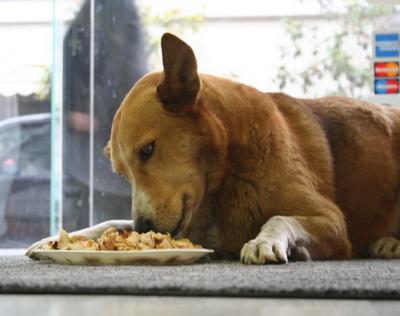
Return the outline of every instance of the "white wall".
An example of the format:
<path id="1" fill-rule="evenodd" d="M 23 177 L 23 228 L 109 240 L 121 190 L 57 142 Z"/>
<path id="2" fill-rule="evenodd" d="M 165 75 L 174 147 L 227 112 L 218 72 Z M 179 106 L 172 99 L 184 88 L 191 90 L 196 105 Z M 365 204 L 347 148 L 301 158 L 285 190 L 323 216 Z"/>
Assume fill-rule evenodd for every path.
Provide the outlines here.
<path id="1" fill-rule="evenodd" d="M 207 18 L 197 34 L 186 33 L 182 35 L 193 47 L 197 55 L 200 71 L 217 75 L 230 76 L 265 91 L 271 91 L 279 89 L 273 82 L 279 63 L 279 47 L 285 44 L 281 17 L 291 15 L 310 24 L 318 25 L 322 35 L 328 34 L 335 25 L 326 21 L 318 12 L 315 0 L 304 1 L 292 0 L 281 0 L 273 5 L 267 1 L 257 0 L 235 1 L 220 0 L 216 1 L 208 0 L 136 0 L 139 6 L 152 5 L 155 11 L 164 11 L 178 6 L 185 13 L 203 12 Z M 28 94 L 38 90 L 43 73 L 43 67 L 50 67 L 52 60 L 52 0 L 0 0 L 0 94 L 9 95 L 16 93 Z M 65 24 L 72 18 L 81 0 L 57 0 L 59 17 Z M 322 88 L 312 94 L 323 93 L 325 87 L 329 86 L 331 82 L 321 82 Z M 289 87 L 291 94 L 302 95 L 299 88 Z M 156 30 L 161 37 L 163 30 Z M 366 59 L 359 63 L 367 63 Z"/>

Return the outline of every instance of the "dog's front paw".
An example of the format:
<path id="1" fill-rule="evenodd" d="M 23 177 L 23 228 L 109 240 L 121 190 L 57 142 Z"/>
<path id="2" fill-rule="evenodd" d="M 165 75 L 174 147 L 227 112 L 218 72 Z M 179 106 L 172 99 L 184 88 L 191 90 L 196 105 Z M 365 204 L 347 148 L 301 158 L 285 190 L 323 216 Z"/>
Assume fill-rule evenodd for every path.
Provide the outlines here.
<path id="1" fill-rule="evenodd" d="M 241 262 L 245 264 L 257 264 L 280 263 L 288 263 L 287 246 L 281 241 L 277 239 L 257 239 L 257 238 L 250 241 L 243 246 L 241 252 Z"/>
<path id="2" fill-rule="evenodd" d="M 393 237 L 382 237 L 372 244 L 369 248 L 369 253 L 370 257 L 375 258 L 391 259 L 400 258 L 400 241 Z"/>
<path id="3" fill-rule="evenodd" d="M 25 255 L 32 259 L 40 260 L 40 256 L 34 251 L 36 250 L 47 244 L 49 242 L 53 242 L 58 240 L 58 236 L 54 236 L 46 238 L 45 238 L 36 242 L 29 247 L 25 253 Z"/>

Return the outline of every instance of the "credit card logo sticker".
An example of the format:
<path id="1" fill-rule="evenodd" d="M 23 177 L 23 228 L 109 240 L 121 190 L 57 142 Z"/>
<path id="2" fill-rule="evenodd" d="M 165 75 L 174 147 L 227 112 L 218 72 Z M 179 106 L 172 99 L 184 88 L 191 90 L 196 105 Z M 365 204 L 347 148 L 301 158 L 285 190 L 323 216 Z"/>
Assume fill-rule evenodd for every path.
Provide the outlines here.
<path id="1" fill-rule="evenodd" d="M 400 49 L 399 44 L 399 34 L 397 33 L 392 33 L 390 34 L 375 34 L 375 56 L 379 58 L 386 57 L 399 57 L 399 53 Z"/>
<path id="2" fill-rule="evenodd" d="M 378 79 L 380 80 L 375 80 L 375 94 L 395 94 L 399 93 L 399 80 L 397 79 Z"/>
<path id="3" fill-rule="evenodd" d="M 378 62 L 374 64 L 374 69 L 375 77 L 398 77 L 399 75 L 399 63 L 397 62 Z"/>

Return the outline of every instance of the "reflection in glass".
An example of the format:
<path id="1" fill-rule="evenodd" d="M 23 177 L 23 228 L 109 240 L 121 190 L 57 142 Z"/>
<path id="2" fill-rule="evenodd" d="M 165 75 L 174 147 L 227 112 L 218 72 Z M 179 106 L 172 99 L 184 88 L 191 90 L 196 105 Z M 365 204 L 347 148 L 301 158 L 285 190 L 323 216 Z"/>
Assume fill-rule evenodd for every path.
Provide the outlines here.
<path id="1" fill-rule="evenodd" d="M 110 163 L 103 155 L 102 151 L 109 138 L 112 119 L 123 98 L 132 86 L 147 70 L 145 52 L 141 26 L 135 3 L 130 0 L 109 1 L 105 0 L 95 0 L 94 5 L 94 77 L 93 158 L 94 184 L 93 191 L 94 223 L 113 218 L 130 218 L 131 190 L 129 184 L 123 179 L 112 173 Z M 69 28 L 64 41 L 64 134 L 63 163 L 64 167 L 63 190 L 63 225 L 66 230 L 73 230 L 87 226 L 89 222 L 88 212 L 89 208 L 90 124 L 90 38 L 91 34 L 90 23 L 90 1 L 86 1 Z"/>

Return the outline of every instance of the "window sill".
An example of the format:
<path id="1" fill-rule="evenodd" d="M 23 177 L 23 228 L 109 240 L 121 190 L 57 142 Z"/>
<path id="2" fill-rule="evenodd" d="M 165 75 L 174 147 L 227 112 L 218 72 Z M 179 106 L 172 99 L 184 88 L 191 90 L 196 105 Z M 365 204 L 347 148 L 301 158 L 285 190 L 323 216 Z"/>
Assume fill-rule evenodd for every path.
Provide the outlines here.
<path id="1" fill-rule="evenodd" d="M 9 248 L 11 249 L 0 249 L 0 256 L 20 255 L 24 255 L 26 251 L 26 249 L 22 248 L 17 249 L 13 249 Z"/>

